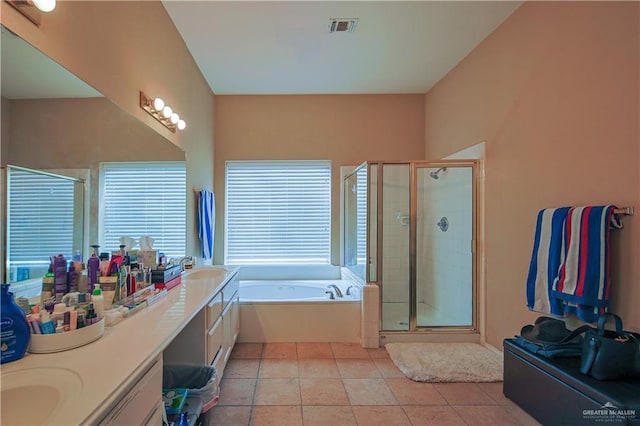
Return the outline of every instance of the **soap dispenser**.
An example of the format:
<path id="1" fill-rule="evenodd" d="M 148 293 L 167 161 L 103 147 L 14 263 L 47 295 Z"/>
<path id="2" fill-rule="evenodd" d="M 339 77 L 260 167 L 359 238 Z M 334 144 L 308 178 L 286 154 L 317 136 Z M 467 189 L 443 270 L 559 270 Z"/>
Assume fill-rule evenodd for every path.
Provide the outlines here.
<path id="1" fill-rule="evenodd" d="M 25 313 L 15 302 L 13 293 L 9 291 L 9 284 L 2 283 L 0 290 L 0 363 L 5 363 L 17 360 L 24 356 L 30 340 L 30 328 Z"/>

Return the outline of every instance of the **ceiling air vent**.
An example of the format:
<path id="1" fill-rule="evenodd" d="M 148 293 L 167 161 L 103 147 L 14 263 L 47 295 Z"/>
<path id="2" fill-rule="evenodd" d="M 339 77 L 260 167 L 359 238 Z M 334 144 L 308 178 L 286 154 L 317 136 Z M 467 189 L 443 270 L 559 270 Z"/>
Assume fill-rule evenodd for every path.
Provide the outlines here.
<path id="1" fill-rule="evenodd" d="M 349 33 L 354 32 L 359 18 L 331 18 L 329 25 L 329 33 L 341 33 L 339 32 Z"/>

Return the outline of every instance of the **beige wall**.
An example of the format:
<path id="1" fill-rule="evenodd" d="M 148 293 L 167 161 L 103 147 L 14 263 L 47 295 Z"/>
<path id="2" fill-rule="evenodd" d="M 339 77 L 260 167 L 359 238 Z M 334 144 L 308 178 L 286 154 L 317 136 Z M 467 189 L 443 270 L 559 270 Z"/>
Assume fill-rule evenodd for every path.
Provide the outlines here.
<path id="1" fill-rule="evenodd" d="M 59 1 L 54 12 L 43 15 L 41 27 L 35 26 L 5 2 L 1 4 L 1 20 L 3 24 L 98 90 L 131 114 L 157 131 L 185 151 L 187 163 L 187 246 L 188 254 L 199 254 L 194 189 L 213 189 L 213 94 L 160 1 Z M 188 128 L 173 135 L 139 107 L 139 90 L 153 97 L 160 96 L 186 120 Z"/>
<path id="2" fill-rule="evenodd" d="M 640 330 L 640 312 L 637 308 L 640 292 L 639 279 L 640 238 L 639 149 L 639 75 L 639 3 L 553 2 L 527 2 L 519 9 L 429 92 L 425 98 L 425 146 L 427 158 L 439 158 L 481 141 L 486 141 L 486 275 L 487 341 L 498 348 L 503 338 L 518 334 L 522 325 L 532 322 L 539 315 L 526 310 L 525 288 L 538 209 L 566 205 L 609 204 L 636 207 L 637 215 L 624 217 L 625 229 L 612 232 L 613 259 L 612 311 L 621 314 L 628 329 Z"/>
<path id="3" fill-rule="evenodd" d="M 1 114 L 0 115 L 1 122 L 0 125 L 0 142 L 5 141 L 4 143 L 0 143 L 0 166 L 4 166 L 8 163 L 9 149 L 8 143 L 5 142 L 9 140 L 10 127 L 9 101 L 4 98 L 0 98 L 1 102 L 0 109 Z"/>
<path id="4" fill-rule="evenodd" d="M 10 154 L 7 159 L 8 164 L 38 169 L 90 169 L 90 211 L 89 242 L 98 243 L 99 163 L 113 161 L 121 162 L 146 161 L 184 161 L 185 155 L 181 149 L 106 98 L 86 98 L 84 99 L 60 99 L 16 100 L 8 101 L 2 112 L 3 118 L 8 112 L 11 118 L 10 134 L 2 145 L 7 146 Z"/>
<path id="5" fill-rule="evenodd" d="M 332 160 L 332 263 L 339 263 L 339 246 L 340 166 L 357 165 L 366 160 L 404 160 L 424 158 L 424 95 L 314 95 L 310 96 L 216 96 L 215 128 L 215 178 L 216 208 L 215 263 L 223 263 L 224 176 L 226 160 L 300 160 L 315 159 Z"/>

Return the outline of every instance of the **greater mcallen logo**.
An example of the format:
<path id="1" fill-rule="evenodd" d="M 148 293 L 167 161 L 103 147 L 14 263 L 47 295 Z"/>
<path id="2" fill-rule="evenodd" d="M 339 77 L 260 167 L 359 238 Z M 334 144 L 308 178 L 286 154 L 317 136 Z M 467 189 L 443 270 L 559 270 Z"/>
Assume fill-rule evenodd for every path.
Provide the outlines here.
<path id="1" fill-rule="evenodd" d="M 633 409 L 621 409 L 617 407 L 610 402 L 608 402 L 598 409 L 593 410 L 591 409 L 586 409 L 582 411 L 583 418 L 603 422 L 607 422 L 616 421 L 621 422 L 629 418 L 634 418 L 637 412 Z"/>

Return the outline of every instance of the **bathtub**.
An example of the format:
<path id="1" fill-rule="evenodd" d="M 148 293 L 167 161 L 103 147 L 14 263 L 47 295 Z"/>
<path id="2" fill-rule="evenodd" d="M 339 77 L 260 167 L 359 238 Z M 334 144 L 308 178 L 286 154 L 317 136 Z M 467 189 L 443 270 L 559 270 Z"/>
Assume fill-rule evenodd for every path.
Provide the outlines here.
<path id="1" fill-rule="evenodd" d="M 349 287 L 349 283 L 345 283 L 340 280 L 316 280 L 296 281 L 268 280 L 260 281 L 257 280 L 253 281 L 241 281 L 240 286 L 240 303 L 281 302 L 315 302 L 330 301 L 338 302 L 359 300 L 359 291 L 356 291 L 354 295 L 346 295 L 346 288 Z M 326 293 L 330 284 L 337 285 L 341 290 L 343 294 L 342 298 L 337 297 L 333 300 L 330 299 L 330 294 Z"/>
<path id="2" fill-rule="evenodd" d="M 360 336 L 361 291 L 356 291 L 356 295 L 346 295 L 346 289 L 353 283 L 345 280 L 241 280 L 239 292 L 240 304 L 240 326 L 239 342 L 359 342 Z M 344 296 L 340 298 L 331 299 L 327 293 L 329 284 L 338 285 Z"/>

